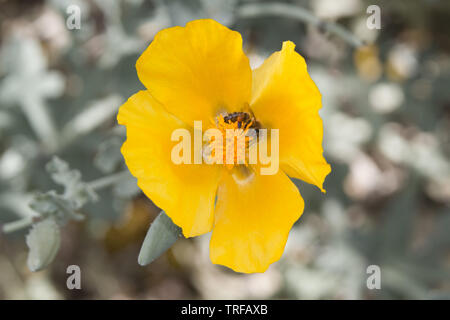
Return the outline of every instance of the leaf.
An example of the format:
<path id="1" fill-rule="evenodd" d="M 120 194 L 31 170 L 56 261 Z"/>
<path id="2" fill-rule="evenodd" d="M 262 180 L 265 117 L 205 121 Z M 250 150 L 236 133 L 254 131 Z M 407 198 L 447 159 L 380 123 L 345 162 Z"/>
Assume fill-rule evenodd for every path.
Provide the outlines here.
<path id="1" fill-rule="evenodd" d="M 117 95 L 111 95 L 95 101 L 84 110 L 78 114 L 67 123 L 63 129 L 61 135 L 61 139 L 66 145 L 82 135 L 88 134 L 108 120 L 117 113 L 117 106 L 123 103 L 123 99 Z"/>
<path id="2" fill-rule="evenodd" d="M 50 264 L 56 256 L 60 246 L 60 233 L 59 228 L 54 219 L 48 218 L 35 224 L 26 238 L 26 243 L 29 248 L 29 252 L 27 262 L 29 269 L 34 272 L 41 270 Z"/>
<path id="3" fill-rule="evenodd" d="M 162 210 L 161 212 L 151 225 L 144 240 L 138 259 L 138 263 L 142 266 L 148 265 L 160 256 L 176 242 L 178 238 L 182 236 L 181 228 L 174 224 L 170 218 Z"/>
<path id="4" fill-rule="evenodd" d="M 51 191 L 44 193 L 39 193 L 34 196 L 29 206 L 35 211 L 39 213 L 43 217 L 47 217 L 52 216 L 57 219 L 60 223 L 64 223 L 70 219 L 80 220 L 84 219 L 84 216 L 76 212 L 78 207 L 75 202 L 62 196 L 57 194 L 55 191 L 51 190 Z"/>
<path id="5" fill-rule="evenodd" d="M 93 202 L 99 199 L 94 190 L 81 180 L 81 173 L 77 170 L 72 170 L 66 162 L 55 156 L 46 166 L 46 169 L 50 174 L 53 180 L 65 188 L 63 197 L 73 202 L 74 208 L 72 209 L 78 209 L 88 202 Z"/>
<path id="6" fill-rule="evenodd" d="M 122 179 L 114 186 L 113 191 L 114 195 L 121 198 L 131 198 L 135 196 L 141 192 L 141 191 L 137 184 L 137 179 L 130 174 Z"/>
<path id="7" fill-rule="evenodd" d="M 100 170 L 104 173 L 112 173 L 123 161 L 122 155 L 120 151 L 122 143 L 123 143 L 123 139 L 115 136 L 103 142 L 99 146 L 99 150 L 97 154 L 94 159 L 94 165 Z"/>

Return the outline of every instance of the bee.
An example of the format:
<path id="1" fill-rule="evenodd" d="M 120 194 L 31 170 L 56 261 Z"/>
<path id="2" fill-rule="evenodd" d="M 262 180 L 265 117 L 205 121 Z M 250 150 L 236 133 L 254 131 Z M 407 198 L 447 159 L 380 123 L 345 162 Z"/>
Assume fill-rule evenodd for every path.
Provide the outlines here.
<path id="1" fill-rule="evenodd" d="M 261 128 L 260 124 L 256 119 L 252 111 L 247 106 L 246 111 L 235 112 L 227 114 L 224 118 L 225 122 L 230 124 L 233 123 L 237 123 L 237 126 L 239 129 L 244 128 L 251 129 L 249 128 L 254 129 L 257 131 Z"/>

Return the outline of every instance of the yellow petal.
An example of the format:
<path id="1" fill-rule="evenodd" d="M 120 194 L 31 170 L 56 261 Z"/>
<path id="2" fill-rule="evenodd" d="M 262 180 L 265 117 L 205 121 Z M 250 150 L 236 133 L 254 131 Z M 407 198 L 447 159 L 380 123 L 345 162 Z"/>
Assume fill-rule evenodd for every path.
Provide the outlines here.
<path id="1" fill-rule="evenodd" d="M 175 165 L 171 159 L 171 150 L 178 142 L 171 141 L 171 134 L 175 129 L 188 127 L 169 113 L 146 91 L 140 91 L 134 95 L 119 109 L 118 122 L 127 127 L 127 139 L 121 150 L 130 171 L 138 180 L 138 185 L 146 195 L 172 219 L 174 223 L 181 227 L 186 237 L 196 236 L 210 231 L 213 223 L 213 213 L 215 197 L 220 176 L 220 167 L 208 165 L 189 165 L 185 164 Z"/>
<path id="2" fill-rule="evenodd" d="M 260 175 L 258 170 L 245 179 L 234 174 L 224 174 L 218 190 L 218 197 L 215 214 L 215 219 L 210 246 L 210 258 L 213 263 L 227 266 L 235 271 L 248 273 L 259 272 L 264 272 L 270 264 L 278 260 L 282 255 L 289 232 L 293 224 L 302 214 L 304 207 L 304 202 L 297 188 L 283 172 L 272 175 Z"/>
<path id="3" fill-rule="evenodd" d="M 251 71 L 248 59 L 243 52 L 241 35 L 210 19 L 198 20 L 187 23 L 186 27 L 173 27 L 160 31 L 139 59 L 136 66 L 139 78 L 155 99 L 162 103 L 167 110 L 189 125 L 193 125 L 193 120 L 203 120 L 206 124 L 221 111 L 240 111 L 249 100 L 251 92 Z"/>
<path id="4" fill-rule="evenodd" d="M 274 53 L 258 68 L 253 73 L 253 81 L 251 107 L 256 117 L 263 127 L 279 129 L 280 166 L 289 176 L 294 177 L 315 185 L 324 191 L 322 187 L 325 178 L 332 169 L 322 155 L 323 151 L 322 147 L 323 127 L 318 111 L 321 107 L 321 95 L 318 89 L 308 74 L 306 64 L 303 58 L 294 50 L 295 44 L 287 40 L 283 45 L 282 50 Z"/>

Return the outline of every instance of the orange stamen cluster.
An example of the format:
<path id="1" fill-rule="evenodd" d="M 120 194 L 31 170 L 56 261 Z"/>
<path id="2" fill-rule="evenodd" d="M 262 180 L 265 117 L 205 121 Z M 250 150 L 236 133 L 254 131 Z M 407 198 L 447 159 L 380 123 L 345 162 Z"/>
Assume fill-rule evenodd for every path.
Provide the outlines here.
<path id="1" fill-rule="evenodd" d="M 257 129 L 257 123 L 255 119 L 246 112 L 235 112 L 225 115 L 219 115 L 214 122 L 215 127 L 221 131 L 222 135 L 222 141 L 215 140 L 215 137 L 211 137 L 210 142 L 208 146 L 211 150 L 210 157 L 215 157 L 215 153 L 216 149 L 220 148 L 222 149 L 223 163 L 228 169 L 232 169 L 235 166 L 241 164 L 248 166 L 248 150 L 250 146 L 257 138 L 253 135 L 249 135 L 249 129 Z M 242 154 L 243 151 L 244 157 L 239 164 L 238 162 L 239 154 Z M 227 136 L 227 130 L 231 130 L 233 130 L 234 135 Z M 229 159 L 233 159 L 233 163 L 227 163 L 227 154 Z M 241 145 L 238 142 L 241 138 L 245 142 Z M 241 150 L 242 147 L 246 150 Z"/>

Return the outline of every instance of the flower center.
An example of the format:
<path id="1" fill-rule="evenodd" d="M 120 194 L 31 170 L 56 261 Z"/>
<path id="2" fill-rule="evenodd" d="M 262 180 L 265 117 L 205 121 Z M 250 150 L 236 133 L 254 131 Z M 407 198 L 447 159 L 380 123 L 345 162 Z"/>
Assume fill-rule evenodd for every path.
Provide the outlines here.
<path id="1" fill-rule="evenodd" d="M 257 142 L 258 132 L 260 125 L 251 113 L 245 112 L 233 112 L 225 115 L 221 114 L 214 119 L 215 130 L 206 132 L 209 141 L 204 149 L 204 158 L 208 161 L 214 161 L 225 165 L 229 169 L 239 165 L 243 165 L 248 166 L 249 162 L 249 149 L 253 144 Z"/>

